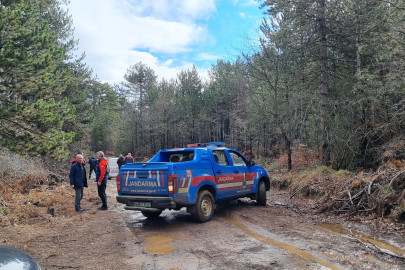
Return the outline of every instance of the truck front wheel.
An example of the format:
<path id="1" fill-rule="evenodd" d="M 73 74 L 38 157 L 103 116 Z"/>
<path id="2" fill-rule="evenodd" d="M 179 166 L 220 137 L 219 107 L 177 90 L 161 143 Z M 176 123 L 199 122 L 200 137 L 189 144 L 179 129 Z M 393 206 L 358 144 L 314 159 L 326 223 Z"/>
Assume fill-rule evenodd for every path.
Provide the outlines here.
<path id="1" fill-rule="evenodd" d="M 150 218 L 155 218 L 159 217 L 159 215 L 163 212 L 161 211 L 155 212 L 145 211 L 141 211 L 141 212 L 145 217 Z"/>
<path id="2" fill-rule="evenodd" d="M 211 220 L 215 210 L 215 203 L 214 199 L 212 195 L 209 191 L 205 190 L 204 190 L 198 193 L 198 195 L 196 208 L 197 212 L 192 214 L 192 215 L 195 220 L 199 222 L 206 222 Z"/>
<path id="3" fill-rule="evenodd" d="M 258 205 L 262 206 L 266 206 L 266 186 L 264 182 L 265 181 L 260 181 L 258 185 L 258 192 L 257 201 Z"/>

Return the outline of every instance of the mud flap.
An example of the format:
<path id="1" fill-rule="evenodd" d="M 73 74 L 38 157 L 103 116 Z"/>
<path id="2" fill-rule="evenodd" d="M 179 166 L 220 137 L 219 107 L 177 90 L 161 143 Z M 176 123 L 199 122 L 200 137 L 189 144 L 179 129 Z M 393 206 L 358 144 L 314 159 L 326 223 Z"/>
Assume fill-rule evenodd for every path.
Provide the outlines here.
<path id="1" fill-rule="evenodd" d="M 190 205 L 192 206 L 187 206 L 187 213 L 191 213 L 193 214 L 197 213 L 197 205 Z"/>
<path id="2" fill-rule="evenodd" d="M 257 200 L 258 198 L 258 187 L 257 190 L 254 194 L 253 193 L 250 197 L 250 199 L 253 200 Z"/>

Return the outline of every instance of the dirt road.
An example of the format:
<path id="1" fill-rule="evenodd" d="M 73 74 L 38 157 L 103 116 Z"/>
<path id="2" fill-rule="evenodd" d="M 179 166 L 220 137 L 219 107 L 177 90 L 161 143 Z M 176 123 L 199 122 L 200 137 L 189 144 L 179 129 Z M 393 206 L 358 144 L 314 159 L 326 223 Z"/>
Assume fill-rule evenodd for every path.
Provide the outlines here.
<path id="1" fill-rule="evenodd" d="M 365 241 L 374 239 L 365 239 L 356 231 L 357 238 L 348 235 L 348 231 L 338 225 L 326 224 L 317 224 L 313 222 L 304 221 L 296 214 L 277 206 L 259 207 L 249 202 L 238 202 L 221 206 L 211 222 L 203 224 L 196 224 L 185 211 L 175 212 L 166 212 L 157 220 L 144 219 L 140 214 L 133 214 L 127 225 L 135 237 L 141 241 L 135 246 L 131 240 L 126 244 L 133 257 L 127 263 L 138 269 L 404 269 L 405 265 L 400 260 L 381 255 L 366 246 Z M 374 244 L 393 249 L 385 243 L 374 240 Z M 397 249 L 396 252 L 404 254 L 405 252 Z M 402 243 L 395 243 L 397 247 Z"/>
<path id="2" fill-rule="evenodd" d="M 84 206 L 87 210 L 68 219 L 49 220 L 47 223 L 1 228 L 0 241 L 26 250 L 32 254 L 45 269 L 189 269 L 383 269 L 405 269 L 405 260 L 378 252 L 379 249 L 390 250 L 398 256 L 405 254 L 405 240 L 390 236 L 382 241 L 378 241 L 370 237 L 372 233 L 366 225 L 351 223 L 341 225 L 324 223 L 316 216 L 304 215 L 294 212 L 283 204 L 276 202 L 284 195 L 269 194 L 268 206 L 261 207 L 248 200 L 219 205 L 212 221 L 204 224 L 196 223 L 184 209 L 180 211 L 164 211 L 159 219 L 152 220 L 144 218 L 140 213 L 122 210 L 122 206 L 114 201 L 114 185 L 111 180 L 108 191 L 110 211 L 96 213 L 96 202 L 87 202 Z"/>

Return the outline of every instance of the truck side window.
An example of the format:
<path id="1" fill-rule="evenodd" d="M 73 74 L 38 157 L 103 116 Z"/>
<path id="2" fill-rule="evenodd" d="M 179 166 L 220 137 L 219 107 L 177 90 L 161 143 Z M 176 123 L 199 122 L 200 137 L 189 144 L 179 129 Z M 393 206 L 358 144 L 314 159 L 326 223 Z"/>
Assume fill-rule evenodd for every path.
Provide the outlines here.
<path id="1" fill-rule="evenodd" d="M 212 152 L 215 160 L 217 164 L 225 166 L 229 166 L 229 163 L 226 154 L 224 150 L 213 150 Z"/>
<path id="2" fill-rule="evenodd" d="M 229 151 L 233 164 L 233 166 L 244 167 L 248 166 L 247 165 L 245 160 L 240 154 L 235 152 Z"/>

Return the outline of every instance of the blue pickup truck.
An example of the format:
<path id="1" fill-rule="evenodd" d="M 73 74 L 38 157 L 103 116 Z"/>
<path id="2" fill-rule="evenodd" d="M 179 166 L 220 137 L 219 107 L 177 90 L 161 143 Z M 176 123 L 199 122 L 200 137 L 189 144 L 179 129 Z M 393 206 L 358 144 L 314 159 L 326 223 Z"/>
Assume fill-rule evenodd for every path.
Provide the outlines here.
<path id="1" fill-rule="evenodd" d="M 236 150 L 226 148 L 224 143 L 187 144 L 187 148 L 168 149 L 159 151 L 149 162 L 128 164 L 122 167 L 116 179 L 118 193 L 117 201 L 126 205 L 125 210 L 140 210 L 144 216 L 151 218 L 159 216 L 164 209 L 179 210 L 183 207 L 187 207 L 187 211 L 199 222 L 206 222 L 212 219 L 215 208 L 215 202 L 223 200 L 230 200 L 245 197 L 249 197 L 260 205 L 266 205 L 266 193 L 270 188 L 270 179 L 265 169 L 256 165 L 253 160 L 249 160 Z"/>

